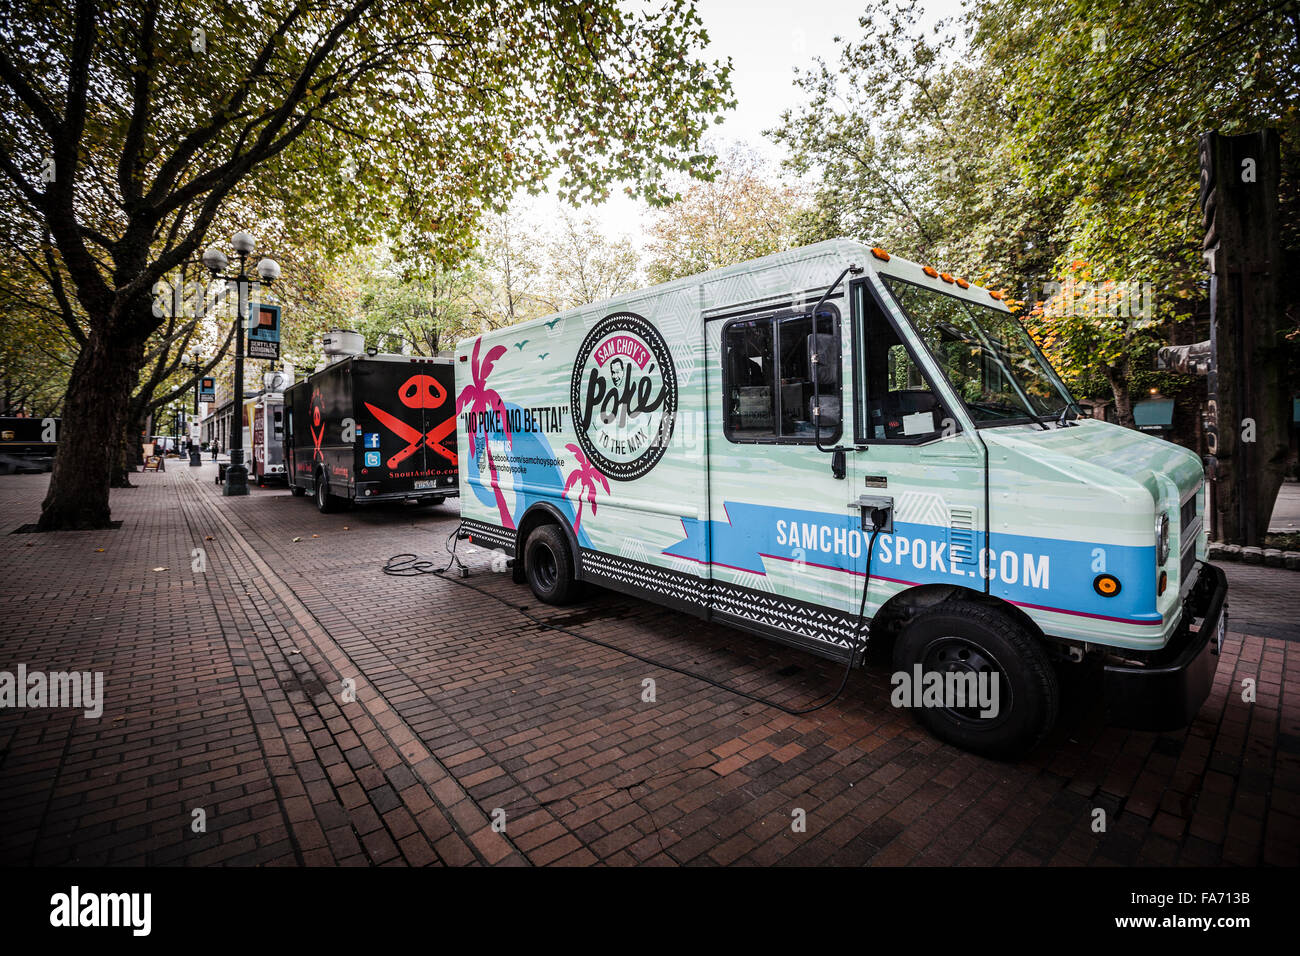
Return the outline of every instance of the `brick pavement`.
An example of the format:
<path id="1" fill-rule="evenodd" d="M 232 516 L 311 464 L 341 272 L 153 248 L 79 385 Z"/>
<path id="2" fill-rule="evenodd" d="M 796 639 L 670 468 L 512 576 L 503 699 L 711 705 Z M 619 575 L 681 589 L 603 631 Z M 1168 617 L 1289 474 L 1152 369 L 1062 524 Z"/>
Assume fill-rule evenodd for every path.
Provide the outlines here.
<path id="1" fill-rule="evenodd" d="M 1297 572 L 1257 565 L 1248 565 L 1238 561 L 1221 563 L 1229 582 L 1229 617 L 1231 626 L 1244 633 L 1296 642 L 1300 642 L 1300 616 L 1297 612 L 1297 606 L 1300 601 L 1300 576 Z"/>
<path id="2" fill-rule="evenodd" d="M 0 536 L 1 668 L 104 670 L 106 703 L 100 720 L 61 710 L 0 710 L 0 861 L 9 864 L 725 864 L 1294 864 L 1300 861 L 1300 644 L 1234 632 L 1209 701 L 1187 731 L 1160 735 L 1104 727 L 1087 681 L 1068 685 L 1060 726 L 1039 750 L 1018 765 L 988 761 L 937 743 L 888 704 L 888 672 L 877 664 L 854 673 L 838 702 L 800 718 L 537 625 L 518 611 L 797 708 L 815 701 L 839 684 L 840 666 L 606 591 L 568 609 L 539 606 L 525 588 L 490 570 L 490 553 L 461 544 L 474 584 L 506 599 L 505 606 L 438 577 L 394 578 L 379 572 L 387 555 L 410 550 L 436 559 L 455 522 L 455 502 L 431 510 L 394 507 L 326 515 L 281 491 L 223 500 L 206 465 L 135 477 L 138 489 L 113 492 L 120 531 Z M 0 532 L 33 519 L 47 476 L 0 478 Z M 1259 683 L 1252 705 L 1228 691 L 1249 676 Z M 1110 822 L 1104 835 L 1089 827 L 1099 806 Z M 190 829 L 195 809 L 206 811 L 207 833 Z M 193 548 L 206 551 L 206 571 L 191 570 Z M 645 678 L 656 681 L 656 702 L 641 701 Z M 806 813 L 806 833 L 790 827 L 795 810 Z M 344 678 L 356 682 L 354 702 L 340 695 Z"/>

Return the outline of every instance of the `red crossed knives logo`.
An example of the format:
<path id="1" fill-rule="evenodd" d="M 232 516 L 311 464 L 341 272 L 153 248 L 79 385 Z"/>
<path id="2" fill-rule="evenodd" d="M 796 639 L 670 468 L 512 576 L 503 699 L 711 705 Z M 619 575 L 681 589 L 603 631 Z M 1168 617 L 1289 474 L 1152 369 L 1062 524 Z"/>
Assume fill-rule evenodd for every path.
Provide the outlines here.
<path id="1" fill-rule="evenodd" d="M 424 445 L 453 463 L 457 461 L 456 455 L 440 442 L 455 430 L 456 421 L 454 417 L 450 417 L 426 433 L 366 401 L 365 406 L 378 421 L 398 437 L 409 443 L 388 459 L 386 465 L 390 470 L 412 455 Z M 398 390 L 398 397 L 406 407 L 426 409 L 440 407 L 447 397 L 447 391 L 432 377 L 425 375 L 416 375 L 407 380 Z"/>
<path id="2" fill-rule="evenodd" d="M 323 401 L 319 389 L 313 391 L 311 411 L 312 419 L 310 430 L 313 442 L 313 460 L 324 460 L 322 448 L 322 443 L 325 431 L 325 425 L 322 419 L 322 407 Z"/>

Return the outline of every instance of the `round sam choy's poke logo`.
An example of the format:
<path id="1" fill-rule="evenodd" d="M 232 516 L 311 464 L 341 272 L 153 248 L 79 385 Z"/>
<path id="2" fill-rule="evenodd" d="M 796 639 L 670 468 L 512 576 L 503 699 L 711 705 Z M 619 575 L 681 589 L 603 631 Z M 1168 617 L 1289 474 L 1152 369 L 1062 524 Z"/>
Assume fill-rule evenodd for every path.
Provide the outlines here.
<path id="1" fill-rule="evenodd" d="M 576 357 L 571 382 L 571 413 L 580 446 L 596 469 L 613 480 L 632 481 L 648 473 L 661 460 L 671 436 L 678 402 L 676 373 L 669 350 L 658 330 L 640 316 L 626 312 L 609 315 L 589 331 Z"/>

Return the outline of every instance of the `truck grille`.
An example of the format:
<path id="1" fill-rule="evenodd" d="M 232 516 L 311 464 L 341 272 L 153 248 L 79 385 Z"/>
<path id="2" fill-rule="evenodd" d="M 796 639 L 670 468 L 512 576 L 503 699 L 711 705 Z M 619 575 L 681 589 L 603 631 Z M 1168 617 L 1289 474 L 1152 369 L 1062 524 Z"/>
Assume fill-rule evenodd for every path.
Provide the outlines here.
<path id="1" fill-rule="evenodd" d="M 1184 582 L 1188 581 L 1193 567 L 1196 560 L 1196 550 L 1194 544 L 1184 548 L 1181 558 L 1180 577 L 1180 582 Z"/>
<path id="2" fill-rule="evenodd" d="M 1180 513 L 1179 538 L 1181 551 L 1180 560 L 1180 590 L 1185 588 L 1190 579 L 1196 560 L 1196 541 L 1202 530 L 1202 520 L 1197 511 L 1197 494 L 1193 493 L 1181 506 Z"/>

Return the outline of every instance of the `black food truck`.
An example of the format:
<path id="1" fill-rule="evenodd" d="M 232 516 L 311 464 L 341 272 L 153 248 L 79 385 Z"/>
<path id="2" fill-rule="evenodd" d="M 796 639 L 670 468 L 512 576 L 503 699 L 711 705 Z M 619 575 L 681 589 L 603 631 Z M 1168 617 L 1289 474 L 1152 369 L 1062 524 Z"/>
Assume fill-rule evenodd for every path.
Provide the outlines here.
<path id="1" fill-rule="evenodd" d="M 454 379 L 452 360 L 384 354 L 358 354 L 340 358 L 284 391 L 286 475 L 290 490 L 298 497 L 311 491 L 321 512 L 329 512 L 353 503 L 413 498 L 425 504 L 441 504 L 448 495 L 458 495 Z"/>
<path id="2" fill-rule="evenodd" d="M 1 417 L 0 422 L 0 474 L 23 472 L 47 472 L 52 470 L 54 456 L 57 449 L 57 438 L 61 423 L 60 418 L 16 417 Z"/>

